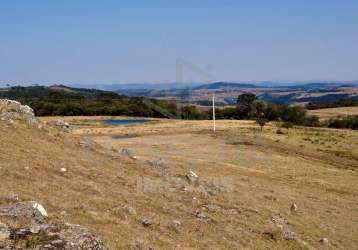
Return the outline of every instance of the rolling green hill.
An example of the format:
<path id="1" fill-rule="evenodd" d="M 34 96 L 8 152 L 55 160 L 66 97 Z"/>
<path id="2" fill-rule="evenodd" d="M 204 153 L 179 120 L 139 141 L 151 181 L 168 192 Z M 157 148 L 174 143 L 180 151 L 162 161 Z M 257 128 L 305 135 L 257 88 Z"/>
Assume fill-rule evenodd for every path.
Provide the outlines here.
<path id="1" fill-rule="evenodd" d="M 156 117 L 177 117 L 178 104 L 171 101 L 157 100 L 144 97 L 129 97 L 112 92 L 93 89 L 72 88 L 61 85 L 48 86 L 41 86 L 19 87 L 21 86 L 0 89 L 0 98 L 13 99 L 30 106 L 33 108 L 37 116 L 49 116 L 58 115 L 62 116 L 79 115 L 124 115 L 133 116 Z"/>

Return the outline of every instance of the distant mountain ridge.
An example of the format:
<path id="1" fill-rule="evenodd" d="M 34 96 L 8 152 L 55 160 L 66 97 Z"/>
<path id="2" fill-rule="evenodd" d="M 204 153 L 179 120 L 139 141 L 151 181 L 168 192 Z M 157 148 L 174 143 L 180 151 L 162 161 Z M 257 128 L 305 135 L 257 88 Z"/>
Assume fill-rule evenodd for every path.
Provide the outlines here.
<path id="1" fill-rule="evenodd" d="M 194 89 L 212 89 L 229 88 L 257 88 L 258 86 L 253 84 L 243 83 L 224 82 L 213 82 L 215 83 L 211 83 L 197 86 L 198 87 L 194 87 Z"/>
<path id="2" fill-rule="evenodd" d="M 358 98 L 358 81 L 342 82 L 336 82 L 332 81 L 299 83 L 260 82 L 256 83 L 219 81 L 210 83 L 184 83 L 186 84 L 176 83 L 167 84 L 163 83 L 143 84 L 140 83 L 136 84 L 82 85 L 72 84 L 70 88 L 63 85 L 54 85 L 46 88 L 62 90 L 69 92 L 79 92 L 96 93 L 102 95 L 107 92 L 114 92 L 122 96 L 128 96 L 128 98 L 137 97 L 142 97 L 153 98 L 163 100 L 171 100 L 182 101 L 205 106 L 209 104 L 213 94 L 215 94 L 218 103 L 225 105 L 234 105 L 238 95 L 249 92 L 254 93 L 262 99 L 270 102 L 286 104 L 297 104 L 309 102 L 333 102 L 342 99 L 352 99 L 354 100 Z M 87 86 L 86 91 L 82 86 Z M 42 90 L 39 87 L 38 91 Z M 103 90 L 103 93 L 98 92 Z M 28 89 L 37 86 L 33 86 Z"/>
<path id="3" fill-rule="evenodd" d="M 267 84 L 261 83 L 259 85 L 251 83 L 238 82 L 213 82 L 191 87 L 187 87 L 167 89 L 120 89 L 115 92 L 130 96 L 143 96 L 164 99 L 172 99 L 188 101 L 200 105 L 208 105 L 213 93 L 222 105 L 232 105 L 236 104 L 237 96 L 243 93 L 251 92 L 255 94 L 265 101 L 284 104 L 296 104 L 315 101 L 324 102 L 331 102 L 346 98 L 350 98 L 354 99 L 358 98 L 358 83 L 352 82 L 347 83 L 333 82 L 313 82 L 302 84 L 281 84 L 273 87 L 271 83 Z"/>

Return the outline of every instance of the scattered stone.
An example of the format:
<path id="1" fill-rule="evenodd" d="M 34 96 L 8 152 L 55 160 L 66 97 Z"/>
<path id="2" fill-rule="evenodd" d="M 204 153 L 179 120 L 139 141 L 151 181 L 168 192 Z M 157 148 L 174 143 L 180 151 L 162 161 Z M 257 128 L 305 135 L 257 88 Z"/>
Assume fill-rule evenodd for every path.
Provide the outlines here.
<path id="1" fill-rule="evenodd" d="M 165 160 L 161 158 L 157 160 L 147 160 L 146 162 L 152 167 L 159 169 L 163 169 L 167 168 L 167 165 Z"/>
<path id="2" fill-rule="evenodd" d="M 274 224 L 278 225 L 282 225 L 281 226 L 286 224 L 289 222 L 279 214 L 277 215 L 272 216 L 271 220 Z"/>
<path id="3" fill-rule="evenodd" d="M 174 220 L 170 222 L 168 226 L 170 227 L 168 228 L 172 228 L 174 231 L 179 232 L 181 230 L 182 226 L 181 222 L 177 220 Z"/>
<path id="4" fill-rule="evenodd" d="M 128 214 L 135 215 L 137 214 L 136 210 L 132 207 L 128 205 L 125 205 L 123 208 Z"/>
<path id="5" fill-rule="evenodd" d="M 19 196 L 16 194 L 10 194 L 6 199 L 7 202 L 12 203 L 19 202 L 20 200 Z"/>
<path id="6" fill-rule="evenodd" d="M 224 209 L 223 212 L 224 214 L 229 215 L 236 215 L 240 213 L 240 210 L 239 210 L 235 208 L 232 208 L 228 209 Z"/>
<path id="7" fill-rule="evenodd" d="M 122 219 L 127 219 L 129 215 L 131 215 L 133 216 L 137 214 L 136 210 L 132 207 L 128 205 L 120 205 L 122 206 L 118 206 L 112 209 L 113 213 L 117 216 Z"/>
<path id="8" fill-rule="evenodd" d="M 295 203 L 293 203 L 290 208 L 291 211 L 296 212 L 297 212 L 298 208 L 297 204 Z"/>
<path id="9" fill-rule="evenodd" d="M 221 211 L 222 207 L 221 209 L 221 206 L 214 204 L 208 204 L 204 206 L 204 207 L 210 211 L 214 212 L 218 212 Z"/>
<path id="10" fill-rule="evenodd" d="M 145 227 L 151 226 L 153 223 L 154 222 L 149 219 L 143 219 L 141 222 L 141 224 Z"/>
<path id="11" fill-rule="evenodd" d="M 283 239 L 288 240 L 295 240 L 296 238 L 296 236 L 294 232 L 288 230 L 284 230 L 282 233 L 282 235 Z"/>
<path id="12" fill-rule="evenodd" d="M 327 238 L 323 238 L 319 241 L 323 244 L 328 244 L 329 242 Z"/>
<path id="13" fill-rule="evenodd" d="M 70 124 L 67 124 L 69 123 L 62 121 L 64 120 L 58 120 L 54 122 L 53 125 L 55 125 L 57 127 L 64 129 L 68 129 L 70 128 Z"/>
<path id="14" fill-rule="evenodd" d="M 4 241 L 9 239 L 10 237 L 10 233 L 11 233 L 9 229 L 5 224 L 1 223 L 0 224 L 0 241 Z"/>
<path id="15" fill-rule="evenodd" d="M 204 222 L 208 222 L 212 220 L 203 212 L 198 210 L 197 212 L 196 210 L 195 216 L 197 219 L 198 220 Z"/>
<path id="16" fill-rule="evenodd" d="M 196 215 L 196 217 L 200 219 L 204 219 L 208 217 L 202 212 L 197 212 Z"/>
<path id="17" fill-rule="evenodd" d="M 130 158 L 131 159 L 136 160 L 137 158 L 133 153 L 131 150 L 125 148 L 121 148 L 123 149 L 119 150 L 120 155 L 126 157 Z"/>
<path id="18" fill-rule="evenodd" d="M 221 213 L 227 215 L 236 215 L 240 213 L 241 212 L 238 208 L 232 207 L 234 208 L 225 208 L 215 204 L 206 204 L 208 205 L 204 205 L 204 208 L 208 209 L 208 211 L 219 213 Z"/>
<path id="19" fill-rule="evenodd" d="M 197 174 L 191 170 L 186 174 L 186 176 L 189 182 L 193 183 L 198 181 L 199 178 Z"/>

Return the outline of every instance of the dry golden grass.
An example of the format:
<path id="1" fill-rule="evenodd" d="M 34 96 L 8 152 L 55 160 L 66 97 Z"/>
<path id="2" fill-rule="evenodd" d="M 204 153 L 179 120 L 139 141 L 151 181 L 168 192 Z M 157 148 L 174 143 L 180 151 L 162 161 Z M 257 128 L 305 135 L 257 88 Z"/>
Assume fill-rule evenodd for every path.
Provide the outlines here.
<path id="1" fill-rule="evenodd" d="M 324 109 L 312 110 L 308 112 L 309 114 L 318 116 L 321 119 L 328 119 L 342 116 L 353 115 L 358 115 L 358 107 L 340 107 L 338 108 L 330 108 Z"/>
<path id="2" fill-rule="evenodd" d="M 84 125 L 67 135 L 54 130 L 45 131 L 25 127 L 15 128 L 0 122 L 0 202 L 5 203 L 9 194 L 16 193 L 24 200 L 36 200 L 46 207 L 51 217 L 59 217 L 69 222 L 82 224 L 94 229 L 103 236 L 109 247 L 116 249 L 132 249 L 136 246 L 151 246 L 160 249 L 306 249 L 312 248 L 341 249 L 355 249 L 358 245 L 358 211 L 357 132 L 345 130 L 294 128 L 286 134 L 277 134 L 275 124 L 269 124 L 262 133 L 252 121 L 218 121 L 218 130 L 216 134 L 211 133 L 211 123 L 207 121 L 176 121 L 162 120 L 151 123 L 118 127 L 103 126 L 99 123 L 89 123 L 90 118 L 72 118 L 65 119 Z M 190 169 L 194 170 L 203 182 L 199 185 L 190 185 L 183 176 Z M 98 143 L 93 149 L 82 149 L 77 142 L 84 137 L 90 137 Z M 163 157 L 168 168 L 164 171 L 151 167 L 145 160 L 155 160 Z M 116 151 L 121 148 L 129 148 L 139 159 L 133 160 L 119 156 Z M 290 242 L 281 238 L 282 230 L 290 230 L 296 233 L 298 240 Z M 281 228 L 271 222 L 271 217 L 278 214 L 290 222 Z M 194 215 L 199 209 L 212 219 L 209 223 L 200 221 Z M 178 232 L 167 226 L 174 220 L 182 221 L 182 229 Z M 137 214 L 128 213 L 118 207 L 126 205 L 136 208 Z M 154 225 L 144 228 L 140 221 L 144 218 L 153 219 Z M 292 203 L 298 204 L 298 212 L 289 211 Z M 318 241 L 325 236 L 330 242 L 324 246 Z M 61 174 L 61 166 L 69 170 Z M 336 155 L 336 149 L 344 152 Z"/>

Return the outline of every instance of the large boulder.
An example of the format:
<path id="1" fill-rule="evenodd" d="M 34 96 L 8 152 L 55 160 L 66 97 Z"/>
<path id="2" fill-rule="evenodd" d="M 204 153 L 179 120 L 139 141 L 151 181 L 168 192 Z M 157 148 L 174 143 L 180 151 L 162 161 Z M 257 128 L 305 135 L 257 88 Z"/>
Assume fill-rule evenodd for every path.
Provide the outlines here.
<path id="1" fill-rule="evenodd" d="M 12 100 L 4 99 L 0 99 L 0 120 L 4 121 L 13 122 L 16 120 L 21 120 L 25 121 L 29 123 L 36 123 L 38 122 L 36 118 L 35 117 L 34 110 L 28 106 L 27 105 L 23 105 L 19 102 Z"/>
<path id="2" fill-rule="evenodd" d="M 5 217 L 11 219 L 17 219 L 26 220 L 33 223 L 43 223 L 47 221 L 48 216 L 46 211 L 42 205 L 38 203 L 33 201 L 28 201 L 30 202 L 22 202 L 16 203 L 9 205 L 4 206 L 0 206 L 0 218 L 4 218 Z"/>
<path id="3" fill-rule="evenodd" d="M 85 249 L 102 250 L 107 249 L 102 242 L 101 238 L 94 232 L 82 226 L 70 224 L 58 221 L 53 222 L 49 220 L 45 208 L 40 204 L 36 202 L 22 202 L 4 206 L 0 206 L 0 249 L 71 249 Z"/>

